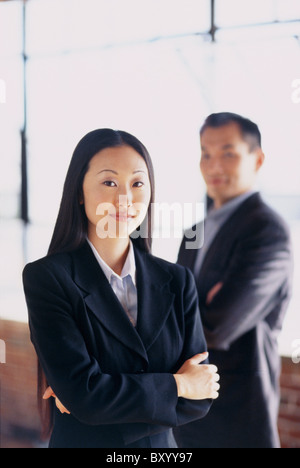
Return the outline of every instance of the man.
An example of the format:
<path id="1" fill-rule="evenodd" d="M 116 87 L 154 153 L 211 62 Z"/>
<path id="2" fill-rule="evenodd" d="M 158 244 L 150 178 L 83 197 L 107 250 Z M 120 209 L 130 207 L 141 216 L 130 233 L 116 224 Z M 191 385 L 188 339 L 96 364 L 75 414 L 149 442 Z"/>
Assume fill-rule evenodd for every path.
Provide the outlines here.
<path id="1" fill-rule="evenodd" d="M 255 189 L 258 174 L 264 162 L 265 157 L 261 147 L 261 134 L 256 124 L 236 114 L 222 113 L 210 115 L 200 131 L 202 152 L 201 171 L 207 186 L 207 192 L 212 205 L 204 224 L 204 244 L 202 248 L 188 247 L 195 244 L 190 232 L 186 235 L 180 250 L 178 262 L 192 270 L 196 279 L 199 296 L 200 308 L 211 360 L 218 367 L 221 378 L 220 396 L 205 419 L 175 431 L 179 446 L 193 448 L 280 448 L 277 426 L 279 394 L 280 359 L 277 346 L 277 341 L 291 294 L 292 260 L 289 230 L 283 220 L 269 207 L 264 203 L 259 193 Z"/>

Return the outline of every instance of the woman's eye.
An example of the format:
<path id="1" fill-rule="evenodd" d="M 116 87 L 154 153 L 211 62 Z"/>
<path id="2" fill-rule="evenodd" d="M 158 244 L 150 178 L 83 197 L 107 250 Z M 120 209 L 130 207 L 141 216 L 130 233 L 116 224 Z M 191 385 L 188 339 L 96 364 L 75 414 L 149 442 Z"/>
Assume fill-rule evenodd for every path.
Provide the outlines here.
<path id="1" fill-rule="evenodd" d="M 144 183 L 142 182 L 137 182 L 135 183 L 134 183 L 133 187 L 140 188 L 144 186 Z"/>
<path id="2" fill-rule="evenodd" d="M 105 186 L 110 187 L 116 187 L 116 186 L 115 182 L 111 181 L 105 181 L 104 184 Z"/>

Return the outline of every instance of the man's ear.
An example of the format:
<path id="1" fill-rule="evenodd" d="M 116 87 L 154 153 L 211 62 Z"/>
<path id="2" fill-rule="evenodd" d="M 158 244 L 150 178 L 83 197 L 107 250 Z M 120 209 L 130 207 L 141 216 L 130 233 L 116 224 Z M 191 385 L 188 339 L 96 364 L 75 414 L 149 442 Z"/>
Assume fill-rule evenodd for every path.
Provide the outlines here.
<path id="1" fill-rule="evenodd" d="M 260 148 L 255 151 L 256 157 L 256 171 L 258 172 L 261 168 L 263 165 L 265 161 L 265 155 L 263 151 Z"/>

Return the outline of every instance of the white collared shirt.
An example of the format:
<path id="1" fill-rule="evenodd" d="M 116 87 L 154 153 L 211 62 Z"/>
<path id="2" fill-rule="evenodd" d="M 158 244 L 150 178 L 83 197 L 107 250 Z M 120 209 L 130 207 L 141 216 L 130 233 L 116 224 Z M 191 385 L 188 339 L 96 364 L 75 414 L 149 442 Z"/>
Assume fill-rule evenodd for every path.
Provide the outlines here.
<path id="1" fill-rule="evenodd" d="M 136 276 L 136 267 L 133 244 L 130 240 L 129 252 L 120 276 L 111 269 L 101 257 L 96 249 L 89 239 L 87 240 L 101 268 L 118 299 L 128 316 L 130 321 L 134 327 L 136 327 L 137 321 L 137 299 Z"/>

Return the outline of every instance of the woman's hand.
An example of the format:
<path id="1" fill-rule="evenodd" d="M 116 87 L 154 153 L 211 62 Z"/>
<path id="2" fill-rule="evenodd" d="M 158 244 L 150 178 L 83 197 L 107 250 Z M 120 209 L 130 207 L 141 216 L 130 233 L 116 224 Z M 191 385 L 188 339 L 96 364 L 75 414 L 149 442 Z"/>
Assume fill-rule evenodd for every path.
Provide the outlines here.
<path id="1" fill-rule="evenodd" d="M 184 364 L 174 376 L 178 390 L 178 397 L 194 400 L 217 399 L 219 395 L 220 386 L 219 383 L 220 378 L 217 367 L 213 365 L 199 365 L 208 358 L 208 353 L 204 353 L 195 356 L 184 363 Z"/>
<path id="2" fill-rule="evenodd" d="M 50 386 L 46 389 L 46 390 L 43 396 L 44 401 L 45 400 L 48 399 L 52 397 L 55 398 L 55 402 L 57 407 L 62 414 L 65 413 L 70 414 L 70 413 L 63 405 L 57 397 Z"/>

